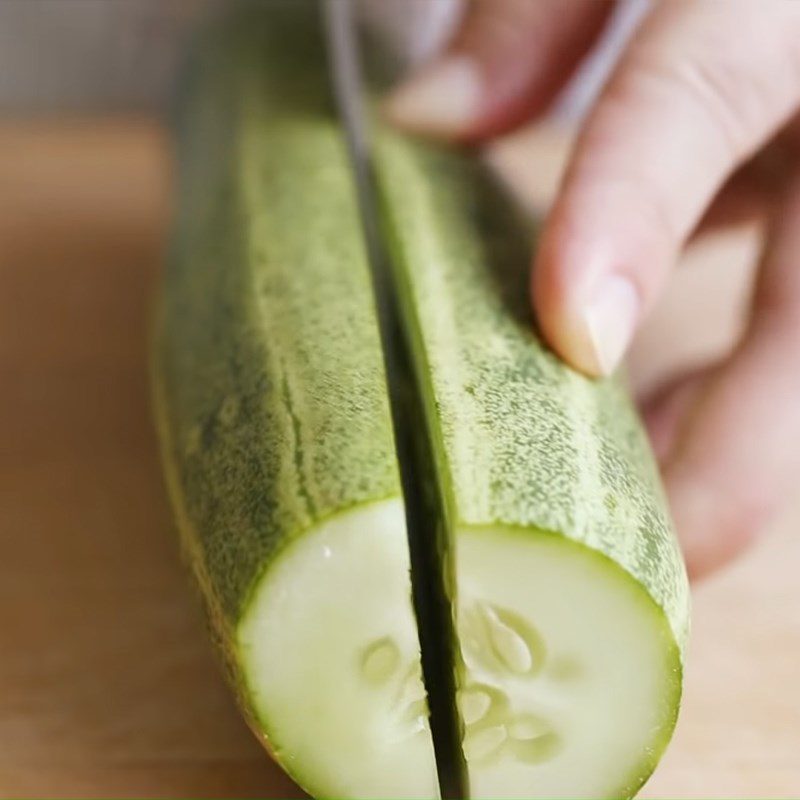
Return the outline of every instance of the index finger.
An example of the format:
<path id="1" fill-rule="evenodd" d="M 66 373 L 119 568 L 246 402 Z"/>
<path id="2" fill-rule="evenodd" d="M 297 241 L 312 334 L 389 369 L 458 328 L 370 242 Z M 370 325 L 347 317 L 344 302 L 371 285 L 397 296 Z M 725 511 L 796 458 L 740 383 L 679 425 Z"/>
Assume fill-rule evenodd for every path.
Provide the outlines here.
<path id="1" fill-rule="evenodd" d="M 594 375 L 610 373 L 622 357 L 641 318 L 652 305 L 678 251 L 725 179 L 789 118 L 800 100 L 800 4 L 779 1 L 718 3 L 711 0 L 677 0 L 659 5 L 644 22 L 588 120 L 544 231 L 534 271 L 532 293 L 543 332 L 553 348 L 577 368 Z"/>

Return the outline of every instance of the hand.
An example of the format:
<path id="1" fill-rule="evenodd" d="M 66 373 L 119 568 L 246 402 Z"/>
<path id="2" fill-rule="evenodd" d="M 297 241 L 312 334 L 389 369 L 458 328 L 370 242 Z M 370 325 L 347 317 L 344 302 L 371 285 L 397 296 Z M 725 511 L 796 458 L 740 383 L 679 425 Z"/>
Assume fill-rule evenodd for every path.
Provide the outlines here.
<path id="1" fill-rule="evenodd" d="M 702 575 L 729 560 L 755 537 L 795 485 L 800 469 L 800 37 L 800 3 L 787 0 L 672 0 L 656 5 L 631 40 L 604 91 L 585 122 L 541 239 L 532 280 L 532 297 L 543 332 L 552 347 L 575 367 L 593 376 L 611 373 L 623 356 L 637 327 L 654 303 L 682 247 L 703 220 L 719 222 L 757 207 L 770 209 L 770 235 L 762 256 L 746 334 L 732 356 L 703 372 L 679 380 L 646 409 L 646 418 L 660 458 L 673 512 L 692 576 Z M 613 4 L 596 0 L 475 0 L 447 50 L 393 93 L 386 105 L 388 116 L 410 130 L 448 139 L 478 141 L 509 130 L 546 109 L 605 24 Z"/>

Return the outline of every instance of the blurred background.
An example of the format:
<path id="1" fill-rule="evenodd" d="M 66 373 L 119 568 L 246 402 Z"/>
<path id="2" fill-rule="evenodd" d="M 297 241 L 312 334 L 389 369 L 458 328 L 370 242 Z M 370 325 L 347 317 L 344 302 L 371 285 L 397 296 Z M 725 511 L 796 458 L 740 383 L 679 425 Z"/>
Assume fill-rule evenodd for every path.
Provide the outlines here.
<path id="1" fill-rule="evenodd" d="M 19 114 L 65 112 L 83 113 L 158 109 L 164 106 L 171 94 L 184 40 L 197 20 L 210 12 L 215 0 L 34 0 L 4 0 L 0 4 L 0 106 L 4 112 Z"/>
<path id="2" fill-rule="evenodd" d="M 182 567 L 163 490 L 148 406 L 147 344 L 149 313 L 169 226 L 171 142 L 165 118 L 192 26 L 221 4 L 209 0 L 0 0 L 0 589 L 0 797 L 287 797 L 300 795 L 271 763 L 241 721 L 214 661 L 197 603 Z M 799 510 L 793 508 L 758 548 L 732 567 L 696 588 L 693 639 L 683 711 L 674 743 L 645 792 L 648 797 L 791 797 L 800 794 L 800 692 L 795 681 L 800 657 Z M 739 332 L 761 230 L 757 221 L 695 242 L 631 357 L 632 376 L 638 386 L 653 385 L 681 365 L 703 363 L 728 351 Z M 622 4 L 615 27 L 547 120 L 492 145 L 487 154 L 536 215 L 544 212 L 563 168 L 573 130 L 610 68 L 614 53 L 647 7 L 642 1 Z M 457 19 L 457 5 L 449 0 L 371 0 L 362 13 L 417 60 L 425 57 Z"/>

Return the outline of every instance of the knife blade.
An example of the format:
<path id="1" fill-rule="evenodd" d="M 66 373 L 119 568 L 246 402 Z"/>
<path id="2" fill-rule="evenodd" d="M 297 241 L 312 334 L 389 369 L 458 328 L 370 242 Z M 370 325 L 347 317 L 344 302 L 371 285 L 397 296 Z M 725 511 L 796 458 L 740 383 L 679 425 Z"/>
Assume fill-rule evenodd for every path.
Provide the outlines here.
<path id="1" fill-rule="evenodd" d="M 409 338 L 405 334 L 402 314 L 392 276 L 390 256 L 383 244 L 374 176 L 370 159 L 370 135 L 361 61 L 361 43 L 352 0 L 324 0 L 324 15 L 332 82 L 347 145 L 350 154 L 373 283 L 375 299 L 403 497 L 411 563 L 412 594 L 418 626 L 431 729 L 441 797 L 448 800 L 468 797 L 466 767 L 461 746 L 461 725 L 455 702 L 456 692 L 453 613 L 441 563 L 446 543 L 442 495 L 438 484 L 430 438 L 419 423 L 426 418 L 414 368 Z"/>

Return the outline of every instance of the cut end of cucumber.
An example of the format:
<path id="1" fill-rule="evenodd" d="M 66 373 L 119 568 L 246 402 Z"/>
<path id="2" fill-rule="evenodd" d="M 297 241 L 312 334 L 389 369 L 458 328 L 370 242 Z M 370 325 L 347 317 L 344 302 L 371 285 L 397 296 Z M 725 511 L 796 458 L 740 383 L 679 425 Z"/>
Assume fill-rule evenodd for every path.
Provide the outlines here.
<path id="1" fill-rule="evenodd" d="M 402 503 L 396 499 L 350 510 L 324 522 L 291 543 L 262 577 L 238 631 L 238 646 L 250 699 L 271 751 L 298 782 L 317 797 L 438 797 L 437 779 L 410 592 L 409 561 Z"/>
<path id="2" fill-rule="evenodd" d="M 463 745 L 473 798 L 632 797 L 652 771 L 674 728 L 681 683 L 680 653 L 666 617 L 642 587 L 618 565 L 602 555 L 559 535 L 512 529 L 461 530 L 457 550 L 459 585 L 458 627 L 464 665 L 458 700 L 465 728 Z"/>

